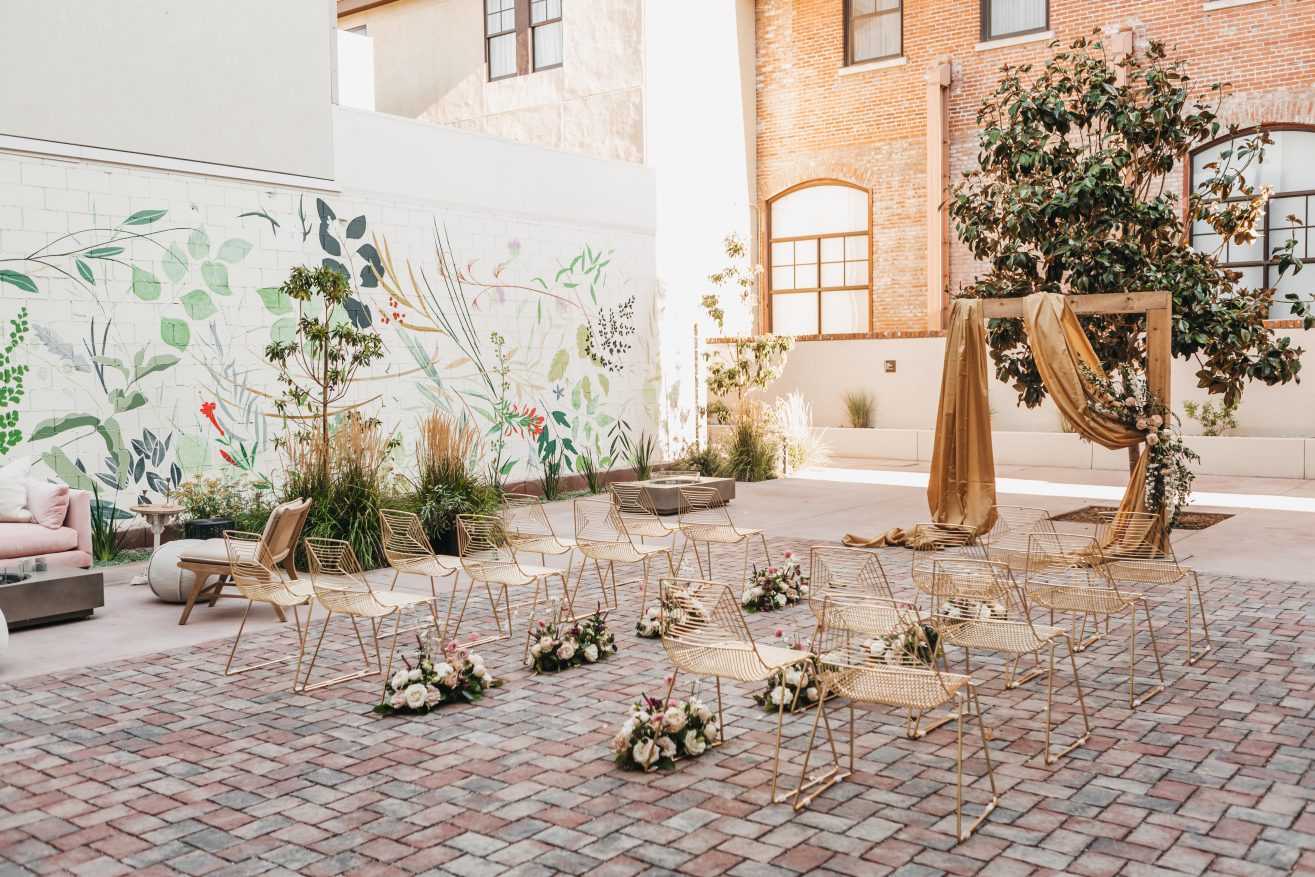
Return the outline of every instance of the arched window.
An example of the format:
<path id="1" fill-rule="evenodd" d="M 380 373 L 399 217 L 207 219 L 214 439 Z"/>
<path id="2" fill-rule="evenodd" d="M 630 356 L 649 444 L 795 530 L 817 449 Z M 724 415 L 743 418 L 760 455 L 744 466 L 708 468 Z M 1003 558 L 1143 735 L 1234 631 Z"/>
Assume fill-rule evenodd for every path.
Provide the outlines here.
<path id="1" fill-rule="evenodd" d="M 773 198 L 768 205 L 769 246 L 768 251 L 769 328 L 773 333 L 795 335 L 852 333 L 869 331 L 871 302 L 870 250 L 871 230 L 871 203 L 868 191 L 849 184 L 821 180 L 794 187 Z"/>
<path id="2" fill-rule="evenodd" d="M 1256 187 L 1270 186 L 1272 194 L 1257 229 L 1256 239 L 1251 244 L 1225 244 L 1207 223 L 1198 221 L 1191 230 L 1193 247 L 1203 252 L 1218 253 L 1223 264 L 1242 274 L 1241 285 L 1250 288 L 1275 288 L 1277 294 L 1269 316 L 1275 320 L 1291 317 L 1290 304 L 1283 298 L 1288 292 L 1296 292 L 1305 300 L 1315 299 L 1315 272 L 1287 273 L 1280 278 L 1272 252 L 1288 240 L 1296 237 L 1295 255 L 1304 262 L 1315 257 L 1315 128 L 1294 126 L 1266 126 L 1274 142 L 1264 148 L 1264 162 L 1251 164 L 1244 173 L 1248 183 Z M 1225 139 L 1203 148 L 1193 155 L 1190 184 L 1193 188 L 1211 173 L 1204 165 L 1220 160 L 1220 153 L 1238 140 Z M 1239 140 L 1249 136 L 1246 132 L 1239 135 Z M 1297 218 L 1296 226 L 1289 218 Z"/>

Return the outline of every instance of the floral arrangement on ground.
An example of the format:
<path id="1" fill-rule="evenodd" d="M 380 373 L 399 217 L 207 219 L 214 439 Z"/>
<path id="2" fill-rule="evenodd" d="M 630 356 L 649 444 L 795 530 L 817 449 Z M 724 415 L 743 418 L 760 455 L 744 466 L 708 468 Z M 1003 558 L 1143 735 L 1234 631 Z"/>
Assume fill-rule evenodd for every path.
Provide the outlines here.
<path id="1" fill-rule="evenodd" d="M 784 563 L 780 566 L 770 566 L 764 569 L 755 568 L 749 585 L 742 594 L 741 605 L 750 612 L 771 611 L 795 604 L 807 597 L 809 589 L 809 578 L 803 574 L 799 563 L 793 559 L 793 552 L 787 551 L 783 554 Z"/>
<path id="2" fill-rule="evenodd" d="M 645 697 L 641 702 L 633 704 L 629 716 L 613 739 L 612 748 L 616 764 L 627 770 L 653 771 L 659 769 L 673 769 L 676 758 L 701 756 L 718 736 L 720 717 L 692 694 L 688 700 L 679 701 Z"/>
<path id="3" fill-rule="evenodd" d="M 1008 619 L 1008 613 L 1004 604 L 997 602 L 973 600 L 969 598 L 956 596 L 948 599 L 942 607 L 940 614 L 943 619 L 952 623 L 959 623 L 969 621 L 999 621 Z"/>
<path id="4" fill-rule="evenodd" d="M 652 639 L 659 638 L 673 627 L 686 623 L 692 614 L 696 619 L 702 615 L 702 607 L 695 598 L 686 597 L 690 604 L 688 612 L 680 599 L 665 594 L 656 605 L 648 607 L 636 625 L 636 633 L 639 637 Z"/>
<path id="5" fill-rule="evenodd" d="M 766 712 L 776 712 L 784 706 L 785 711 L 792 712 L 814 706 L 820 697 L 819 690 L 818 666 L 815 658 L 811 657 L 806 661 L 794 664 L 772 675 L 768 680 L 762 693 L 753 695 L 754 702 Z M 808 651 L 810 647 L 796 634 L 790 641 L 789 648 Z M 778 640 L 784 640 L 784 631 L 778 628 L 773 635 Z"/>
<path id="6" fill-rule="evenodd" d="M 414 666 L 402 655 L 404 668 L 397 671 L 386 683 L 384 702 L 374 707 L 374 712 L 382 715 L 405 714 L 423 715 L 444 704 L 458 701 L 470 703 L 480 700 L 488 689 L 501 686 L 502 682 L 491 675 L 485 666 L 481 657 L 454 642 L 447 645 L 446 654 L 435 657 L 419 638 L 420 650 Z"/>
<path id="7" fill-rule="evenodd" d="M 1189 463 L 1200 461 L 1199 455 L 1183 443 L 1177 418 L 1151 391 L 1144 376 L 1123 365 L 1106 378 L 1084 367 L 1083 377 L 1096 396 L 1089 406 L 1093 414 L 1116 421 L 1129 428 L 1141 432 L 1149 453 L 1144 497 L 1147 510 L 1153 514 L 1164 514 L 1169 530 L 1175 526 L 1190 498 L 1194 476 Z"/>
<path id="8" fill-rule="evenodd" d="M 877 637 L 867 644 L 866 648 L 872 659 L 889 666 L 912 667 L 933 667 L 936 659 L 942 652 L 937 631 L 929 625 L 922 625 L 920 630 L 915 626 L 900 634 Z M 825 655 L 821 660 L 826 661 Z"/>
<path id="9" fill-rule="evenodd" d="M 606 613 L 599 610 L 588 618 L 572 623 L 557 621 L 551 623 L 543 621 L 538 621 L 538 638 L 530 645 L 527 665 L 532 667 L 534 673 L 557 672 L 569 667 L 595 663 L 605 659 L 617 651 L 614 636 L 606 627 Z"/>

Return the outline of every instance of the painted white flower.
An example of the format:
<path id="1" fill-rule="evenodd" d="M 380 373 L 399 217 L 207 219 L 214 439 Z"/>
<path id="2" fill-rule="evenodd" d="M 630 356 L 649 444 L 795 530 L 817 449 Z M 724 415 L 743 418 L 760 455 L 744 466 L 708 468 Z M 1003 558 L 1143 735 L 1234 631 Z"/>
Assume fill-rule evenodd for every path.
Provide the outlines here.
<path id="1" fill-rule="evenodd" d="M 703 753 L 706 749 L 706 743 L 697 731 L 691 730 L 685 734 L 683 739 L 685 751 L 692 756 L 697 756 Z"/>
<path id="2" fill-rule="evenodd" d="M 407 706 L 413 709 L 417 709 L 421 707 L 425 704 L 427 693 L 427 686 L 417 683 L 409 686 L 405 689 L 405 701 Z"/>
<path id="3" fill-rule="evenodd" d="M 657 745 L 662 756 L 668 758 L 674 758 L 677 751 L 677 746 L 674 740 L 670 736 L 662 735 L 657 738 Z"/>
<path id="4" fill-rule="evenodd" d="M 395 673 L 390 682 L 391 686 L 395 691 L 399 691 L 406 686 L 409 680 L 409 674 L 407 670 L 401 669 Z"/>
<path id="5" fill-rule="evenodd" d="M 594 644 L 590 644 L 583 649 L 583 653 L 586 660 L 590 662 L 594 662 L 598 659 L 599 655 L 598 647 Z"/>
<path id="6" fill-rule="evenodd" d="M 646 769 L 652 766 L 661 757 L 656 741 L 651 739 L 647 739 L 635 744 L 631 751 L 632 758 L 641 767 Z"/>
<path id="7" fill-rule="evenodd" d="M 806 689 L 805 694 L 807 700 L 811 702 L 817 700 L 819 695 L 818 688 L 811 686 Z"/>
<path id="8" fill-rule="evenodd" d="M 560 647 L 558 648 L 557 655 L 560 660 L 567 661 L 574 657 L 576 650 L 574 646 L 568 641 L 564 641 Z"/>
<path id="9" fill-rule="evenodd" d="M 684 710 L 679 705 L 674 705 L 667 708 L 663 715 L 663 726 L 668 732 L 677 733 L 685 728 L 687 720 Z"/>

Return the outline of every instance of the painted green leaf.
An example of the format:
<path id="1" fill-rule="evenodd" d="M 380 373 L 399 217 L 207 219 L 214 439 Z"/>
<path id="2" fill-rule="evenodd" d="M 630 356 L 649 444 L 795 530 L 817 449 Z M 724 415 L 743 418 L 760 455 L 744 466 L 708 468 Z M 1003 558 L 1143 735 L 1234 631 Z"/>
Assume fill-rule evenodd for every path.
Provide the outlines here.
<path id="1" fill-rule="evenodd" d="M 212 292 L 218 295 L 227 296 L 232 294 L 229 285 L 228 269 L 225 265 L 215 262 L 206 262 L 202 264 L 201 272 L 206 284 Z"/>
<path id="2" fill-rule="evenodd" d="M 100 418 L 90 414 L 67 414 L 60 417 L 50 419 L 40 422 L 29 436 L 27 441 L 32 442 L 45 440 L 73 429 L 90 426 L 94 427 L 100 425 Z"/>
<path id="3" fill-rule="evenodd" d="M 291 313 L 293 307 L 290 298 L 283 293 L 279 287 L 267 287 L 256 290 L 267 310 L 276 316 Z"/>
<path id="4" fill-rule="evenodd" d="M 204 320 L 215 314 L 217 310 L 210 297 L 204 290 L 194 289 L 185 294 L 181 298 L 181 302 L 189 317 L 195 320 Z"/>
<path id="5" fill-rule="evenodd" d="M 79 469 L 61 448 L 56 447 L 46 451 L 41 455 L 42 462 L 58 476 L 61 481 L 75 489 L 91 491 L 93 486 L 93 481 L 86 473 Z"/>
<path id="6" fill-rule="evenodd" d="M 135 265 L 132 268 L 132 292 L 140 299 L 144 301 L 155 301 L 160 297 L 161 285 L 158 279 L 150 272 Z"/>
<path id="7" fill-rule="evenodd" d="M 112 258 L 122 254 L 124 251 L 124 247 L 110 246 L 103 246 L 87 249 L 83 254 L 86 258 L 101 259 Z"/>
<path id="8" fill-rule="evenodd" d="M 163 341 L 181 351 L 186 349 L 190 341 L 190 329 L 186 321 L 173 318 L 166 317 L 161 319 L 161 337 Z"/>
<path id="9" fill-rule="evenodd" d="M 239 238 L 233 238 L 224 242 L 220 247 L 217 256 L 219 260 L 232 264 L 239 262 L 251 251 L 251 243 Z"/>
<path id="10" fill-rule="evenodd" d="M 77 259 L 76 264 L 77 270 L 82 279 L 88 283 L 94 283 L 94 276 L 92 270 L 88 264 L 81 259 Z"/>
<path id="11" fill-rule="evenodd" d="M 581 381 L 582 391 L 585 400 L 588 401 L 592 399 L 592 387 L 589 379 L 586 375 Z"/>
<path id="12" fill-rule="evenodd" d="M 553 420 L 560 425 L 566 428 L 570 429 L 570 424 L 565 412 L 558 410 L 553 410 L 551 413 Z"/>
<path id="13" fill-rule="evenodd" d="M 144 394 L 136 390 L 127 393 L 116 388 L 109 392 L 108 398 L 116 413 L 120 413 L 142 407 L 149 401 Z"/>
<path id="14" fill-rule="evenodd" d="M 184 434 L 178 440 L 175 446 L 175 460 L 186 473 L 193 474 L 205 468 L 209 457 L 209 449 L 205 440 L 199 436 L 191 434 Z"/>
<path id="15" fill-rule="evenodd" d="M 153 356 L 143 364 L 135 368 L 131 383 L 135 383 L 145 377 L 153 373 L 165 370 L 175 365 L 180 361 L 180 357 L 169 354 L 162 354 Z"/>
<path id="16" fill-rule="evenodd" d="M 587 348 L 588 326 L 583 324 L 577 327 L 577 346 L 578 354 L 581 359 L 587 358 Z"/>
<path id="17" fill-rule="evenodd" d="M 188 250 L 193 259 L 199 260 L 204 259 L 208 255 L 210 244 L 208 235 L 203 228 L 196 228 L 191 232 L 188 242 Z"/>
<path id="18" fill-rule="evenodd" d="M 349 239 L 357 239 L 362 238 L 366 230 L 367 221 L 365 215 L 360 215 L 351 220 L 348 224 L 344 235 Z"/>
<path id="19" fill-rule="evenodd" d="M 610 393 L 610 383 L 605 374 L 600 373 L 596 376 L 603 394 L 607 394 Z"/>
<path id="20" fill-rule="evenodd" d="M 6 269 L 0 269 L 0 283 L 7 283 L 25 291 L 35 293 L 38 291 L 36 284 L 31 278 L 24 274 L 14 271 Z"/>
<path id="21" fill-rule="evenodd" d="M 183 279 L 187 272 L 188 260 L 186 255 L 178 244 L 174 243 L 170 245 L 163 259 L 163 271 L 170 281 L 177 282 Z"/>
<path id="22" fill-rule="evenodd" d="M 569 354 L 565 349 L 561 349 L 555 355 L 548 374 L 548 381 L 558 381 L 565 375 L 569 362 Z"/>
<path id="23" fill-rule="evenodd" d="M 126 484 L 127 476 L 132 466 L 132 460 L 127 448 L 122 439 L 121 430 L 117 422 L 111 417 L 102 421 L 95 427 L 96 431 L 102 438 L 110 455 L 114 457 L 116 461 L 117 486 L 122 489 Z"/>
<path id="24" fill-rule="evenodd" d="M 123 225 L 144 225 L 153 223 L 163 218 L 167 215 L 167 210 L 142 210 L 134 213 L 124 221 Z"/>
<path id="25" fill-rule="evenodd" d="M 283 317 L 275 321 L 270 330 L 270 335 L 271 341 L 278 343 L 290 343 L 296 338 L 296 322 L 290 317 Z"/>

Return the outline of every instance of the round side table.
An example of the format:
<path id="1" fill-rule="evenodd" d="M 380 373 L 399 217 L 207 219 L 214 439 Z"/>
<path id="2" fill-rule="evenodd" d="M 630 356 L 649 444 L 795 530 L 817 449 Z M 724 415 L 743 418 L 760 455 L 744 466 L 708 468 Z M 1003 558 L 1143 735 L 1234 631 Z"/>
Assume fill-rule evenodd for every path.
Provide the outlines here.
<path id="1" fill-rule="evenodd" d="M 173 517 L 185 511 L 184 507 L 179 504 L 152 504 L 131 506 L 130 511 L 147 519 L 153 535 L 152 553 L 159 550 L 161 536 L 165 528 Z M 132 585 L 142 585 L 148 583 L 148 577 L 144 574 L 134 577 Z"/>

